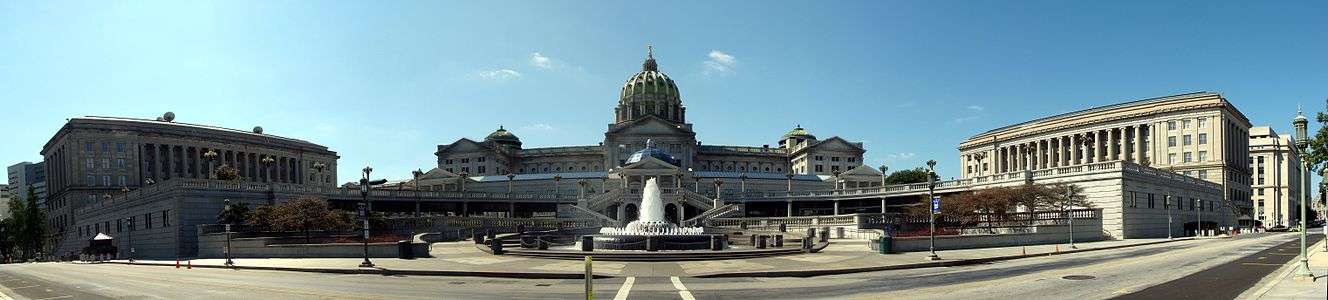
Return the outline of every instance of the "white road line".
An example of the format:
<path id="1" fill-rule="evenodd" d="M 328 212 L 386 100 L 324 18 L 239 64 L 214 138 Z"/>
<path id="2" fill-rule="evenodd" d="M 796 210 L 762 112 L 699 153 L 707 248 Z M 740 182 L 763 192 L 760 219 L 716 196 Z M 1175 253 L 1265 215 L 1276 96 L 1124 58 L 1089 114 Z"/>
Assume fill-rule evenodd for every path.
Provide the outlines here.
<path id="1" fill-rule="evenodd" d="M 670 278 L 674 286 L 679 292 L 680 297 L 684 300 L 695 300 L 694 296 L 688 290 L 682 283 L 678 277 L 675 276 Z"/>
<path id="2" fill-rule="evenodd" d="M 40 285 L 27 285 L 29 286 L 13 287 L 9 288 L 12 290 L 19 289 L 32 288 L 36 287 L 40 287 Z"/>
<path id="3" fill-rule="evenodd" d="M 37 299 L 35 300 L 49 300 L 64 299 L 71 298 L 74 296 L 68 295 L 65 295 L 61 296 L 57 296 L 45 298 Z"/>
<path id="4" fill-rule="evenodd" d="M 635 281 L 635 277 L 627 277 L 624 282 L 621 286 L 614 298 L 616 300 L 626 300 Z"/>

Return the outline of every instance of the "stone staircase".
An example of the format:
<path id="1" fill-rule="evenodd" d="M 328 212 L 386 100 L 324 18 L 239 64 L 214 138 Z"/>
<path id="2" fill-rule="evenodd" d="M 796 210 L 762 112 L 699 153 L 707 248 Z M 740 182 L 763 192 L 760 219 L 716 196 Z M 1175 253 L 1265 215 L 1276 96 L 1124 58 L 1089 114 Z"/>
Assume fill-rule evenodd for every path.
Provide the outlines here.
<path id="1" fill-rule="evenodd" d="M 720 218 L 730 216 L 737 213 L 740 213 L 743 208 L 741 203 L 731 203 L 730 204 L 726 204 L 719 207 L 708 210 L 701 214 L 684 221 L 682 226 L 691 227 L 696 227 L 703 226 L 706 220 L 713 218 Z"/>
<path id="2" fill-rule="evenodd" d="M 560 204 L 558 207 L 558 216 L 561 218 L 565 217 L 570 218 L 591 218 L 600 220 L 603 226 L 619 226 L 618 220 L 612 218 L 597 212 L 578 205 L 564 204 Z"/>

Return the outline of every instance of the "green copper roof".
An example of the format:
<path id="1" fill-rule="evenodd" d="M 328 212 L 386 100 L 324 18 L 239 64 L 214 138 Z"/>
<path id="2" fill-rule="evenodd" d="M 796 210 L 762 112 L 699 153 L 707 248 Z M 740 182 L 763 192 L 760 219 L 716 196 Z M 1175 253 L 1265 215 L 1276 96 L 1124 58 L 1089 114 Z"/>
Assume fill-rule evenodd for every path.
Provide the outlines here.
<path id="1" fill-rule="evenodd" d="M 795 128 L 789 131 L 783 135 L 781 139 L 787 139 L 793 137 L 801 137 L 815 139 L 815 136 L 810 133 L 803 128 L 799 124 Z"/>

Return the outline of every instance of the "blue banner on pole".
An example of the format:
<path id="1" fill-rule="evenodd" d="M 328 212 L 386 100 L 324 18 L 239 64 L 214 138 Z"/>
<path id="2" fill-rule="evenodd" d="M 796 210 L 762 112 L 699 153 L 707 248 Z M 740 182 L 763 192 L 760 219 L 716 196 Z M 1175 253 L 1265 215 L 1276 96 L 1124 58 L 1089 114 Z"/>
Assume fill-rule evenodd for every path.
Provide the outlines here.
<path id="1" fill-rule="evenodd" d="M 934 196 L 932 199 L 932 212 L 935 213 L 940 213 L 941 197 L 938 196 Z"/>

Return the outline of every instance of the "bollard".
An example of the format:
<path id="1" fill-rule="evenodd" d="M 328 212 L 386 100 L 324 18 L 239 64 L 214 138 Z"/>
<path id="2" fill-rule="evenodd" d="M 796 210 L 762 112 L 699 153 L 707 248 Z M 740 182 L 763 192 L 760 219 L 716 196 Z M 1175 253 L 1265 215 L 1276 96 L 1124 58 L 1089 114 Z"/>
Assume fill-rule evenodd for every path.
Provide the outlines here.
<path id="1" fill-rule="evenodd" d="M 649 251 L 658 251 L 660 247 L 660 243 L 654 240 L 652 236 L 646 236 L 646 250 Z"/>
<path id="2" fill-rule="evenodd" d="M 756 236 L 757 244 L 757 249 L 763 249 L 767 248 L 767 240 L 768 236 L 764 235 L 758 235 L 760 236 Z"/>
<path id="3" fill-rule="evenodd" d="M 712 235 L 710 241 L 711 242 L 710 247 L 712 251 L 721 251 L 723 248 L 722 240 L 720 235 Z"/>
<path id="4" fill-rule="evenodd" d="M 594 247 L 593 240 L 593 236 L 587 236 L 589 235 L 585 236 L 581 236 L 581 247 L 583 252 L 589 252 L 593 251 Z"/>
<path id="5" fill-rule="evenodd" d="M 774 235 L 774 247 L 778 248 L 782 248 L 783 246 L 783 235 Z"/>
<path id="6" fill-rule="evenodd" d="M 587 300 L 593 300 L 593 279 L 592 256 L 586 256 L 584 260 L 585 266 L 585 271 L 584 275 L 585 281 L 585 295 Z"/>
<path id="7" fill-rule="evenodd" d="M 492 240 L 488 240 L 490 248 L 494 255 L 499 255 L 503 254 L 503 245 L 501 240 L 497 239 L 490 239 Z"/>

